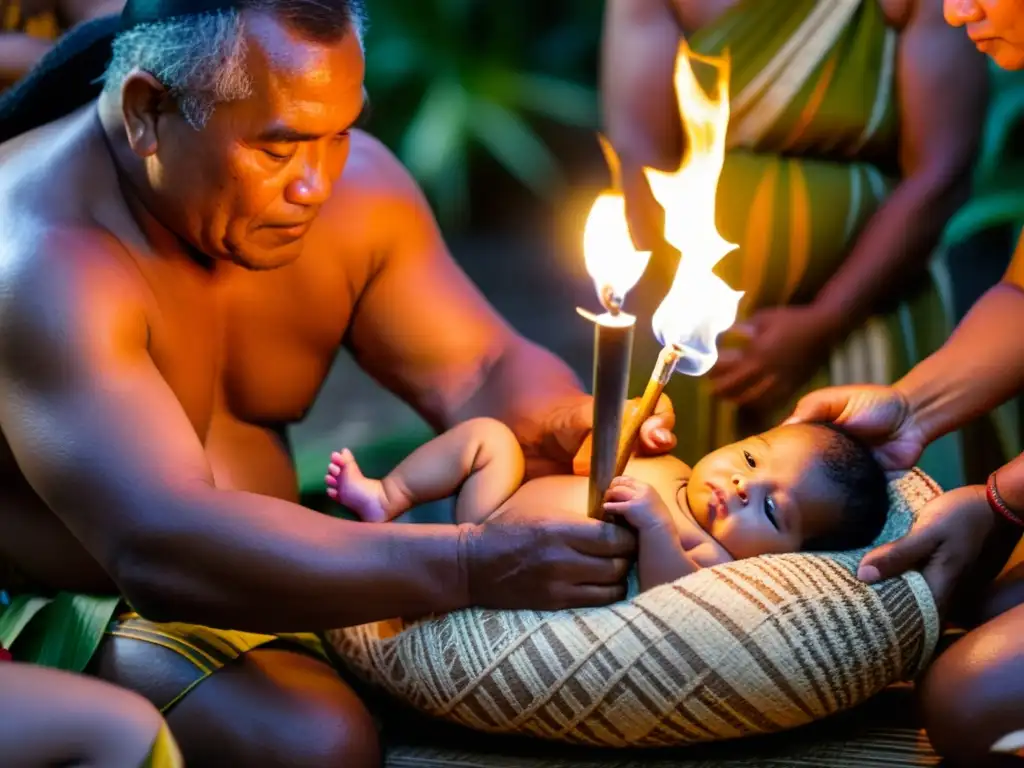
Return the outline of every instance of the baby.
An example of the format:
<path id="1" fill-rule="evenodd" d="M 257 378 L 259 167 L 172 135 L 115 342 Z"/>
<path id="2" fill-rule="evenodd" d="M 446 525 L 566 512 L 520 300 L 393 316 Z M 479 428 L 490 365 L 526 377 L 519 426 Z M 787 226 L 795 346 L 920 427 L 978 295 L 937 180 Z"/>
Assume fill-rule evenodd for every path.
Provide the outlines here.
<path id="1" fill-rule="evenodd" d="M 805 424 L 780 427 L 714 451 L 691 468 L 675 457 L 633 458 L 627 466 L 626 475 L 613 480 L 602 505 L 607 518 L 622 520 L 638 532 L 640 589 L 646 590 L 675 580 L 702 567 L 763 554 L 805 551 L 842 551 L 867 545 L 881 532 L 888 506 L 885 475 L 866 445 L 830 424 Z M 520 506 L 556 506 L 586 513 L 588 478 L 575 476 L 546 476 L 521 484 L 525 461 L 514 435 L 502 422 L 481 418 L 464 422 L 417 449 L 381 481 L 364 477 L 349 450 L 332 454 L 326 478 L 327 494 L 368 522 L 387 522 L 418 504 L 457 495 L 455 514 L 458 523 L 477 523 L 502 513 L 509 500 Z"/>

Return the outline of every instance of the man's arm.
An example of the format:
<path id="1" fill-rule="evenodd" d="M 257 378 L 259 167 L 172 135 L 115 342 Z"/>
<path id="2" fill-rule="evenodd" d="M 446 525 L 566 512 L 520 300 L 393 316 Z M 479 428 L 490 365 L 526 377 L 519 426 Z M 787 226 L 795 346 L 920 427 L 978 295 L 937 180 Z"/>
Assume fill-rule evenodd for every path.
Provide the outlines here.
<path id="1" fill-rule="evenodd" d="M 118 14 L 123 10 L 124 0 L 57 0 L 57 6 L 59 10 L 61 19 L 65 27 L 69 28 L 85 21 L 108 15 Z"/>
<path id="2" fill-rule="evenodd" d="M 6 84 L 11 84 L 17 81 L 29 71 L 50 49 L 52 45 L 51 41 L 16 32 L 0 32 L 0 89 Z"/>
<path id="3" fill-rule="evenodd" d="M 950 28 L 944 21 L 940 0 L 914 0 L 908 20 L 900 35 L 896 89 L 899 98 L 901 182 L 868 223 L 846 260 L 815 298 L 813 306 L 831 335 L 841 338 L 863 320 L 890 291 L 902 289 L 922 272 L 948 220 L 969 191 L 970 172 L 983 124 L 988 84 L 985 60 L 960 30 Z"/>
<path id="4" fill-rule="evenodd" d="M 468 530 L 451 526 L 375 526 L 337 520 L 271 497 L 215 489 L 202 444 L 176 398 L 147 353 L 147 322 L 135 279 L 103 253 L 88 253 L 80 243 L 57 243 L 71 258 L 35 256 L 4 268 L 0 306 L 0 424 L 22 472 L 38 494 L 105 569 L 132 605 L 149 618 L 207 623 L 257 631 L 281 631 L 342 626 L 391 617 L 457 609 L 469 603 L 460 537 Z"/>
<path id="5" fill-rule="evenodd" d="M 580 419 L 581 385 L 570 368 L 555 355 L 518 335 L 496 312 L 451 257 L 428 206 L 419 189 L 393 156 L 370 138 L 354 137 L 353 153 L 360 152 L 365 168 L 352 170 L 354 176 L 372 175 L 375 228 L 366 236 L 383 245 L 372 248 L 380 255 L 374 271 L 360 295 L 346 341 L 359 364 L 382 384 L 413 405 L 435 429 L 443 430 L 472 417 L 489 416 L 507 423 L 520 440 L 536 474 L 536 460 L 542 455 L 567 468 L 589 427 L 589 420 Z"/>

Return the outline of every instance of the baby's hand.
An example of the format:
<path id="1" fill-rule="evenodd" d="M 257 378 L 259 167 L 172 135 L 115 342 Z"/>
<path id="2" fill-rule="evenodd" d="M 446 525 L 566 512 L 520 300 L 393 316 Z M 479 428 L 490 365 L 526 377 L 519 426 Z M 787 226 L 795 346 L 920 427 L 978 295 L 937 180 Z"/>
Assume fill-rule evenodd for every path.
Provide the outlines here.
<path id="1" fill-rule="evenodd" d="M 648 484 L 629 477 L 617 477 L 612 482 L 605 496 L 604 510 L 608 516 L 620 516 L 640 533 L 656 530 L 673 531 L 675 526 L 667 505 L 657 492 Z"/>

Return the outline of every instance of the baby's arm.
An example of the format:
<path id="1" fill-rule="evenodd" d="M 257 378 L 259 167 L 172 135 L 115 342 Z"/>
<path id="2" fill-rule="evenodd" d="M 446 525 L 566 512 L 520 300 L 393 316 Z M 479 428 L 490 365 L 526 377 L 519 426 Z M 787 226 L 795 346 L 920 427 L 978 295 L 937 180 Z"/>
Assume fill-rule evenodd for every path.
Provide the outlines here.
<path id="1" fill-rule="evenodd" d="M 524 469 L 523 454 L 515 436 L 502 422 L 488 418 L 477 418 L 461 423 L 415 450 L 381 481 L 363 477 L 349 450 L 334 454 L 327 475 L 328 494 L 369 522 L 382 522 L 393 519 L 416 505 L 445 498 L 457 492 L 456 519 L 459 523 L 480 522 L 501 505 L 521 485 Z"/>
<path id="2" fill-rule="evenodd" d="M 701 568 L 710 567 L 733 561 L 733 559 L 726 550 L 719 545 L 715 540 L 708 537 L 708 540 L 703 542 L 696 546 L 686 550 L 687 556 Z"/>
<path id="3" fill-rule="evenodd" d="M 606 513 L 624 518 L 638 533 L 639 570 L 640 590 L 644 591 L 674 581 L 699 569 L 698 565 L 683 550 L 675 524 L 663 499 L 650 485 L 628 477 L 620 477 L 613 480 L 605 497 L 604 509 Z"/>

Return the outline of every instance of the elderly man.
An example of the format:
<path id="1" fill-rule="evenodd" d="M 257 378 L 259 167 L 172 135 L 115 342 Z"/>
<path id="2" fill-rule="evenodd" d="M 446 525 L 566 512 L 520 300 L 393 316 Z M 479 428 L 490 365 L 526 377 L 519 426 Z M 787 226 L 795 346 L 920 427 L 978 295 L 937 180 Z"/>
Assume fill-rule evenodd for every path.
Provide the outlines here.
<path id="1" fill-rule="evenodd" d="M 524 510 L 476 527 L 369 525 L 333 519 L 300 507 L 283 428 L 307 413 L 342 343 L 371 375 L 412 404 L 438 429 L 481 414 L 501 418 L 518 434 L 533 473 L 566 470 L 589 429 L 589 400 L 563 362 L 514 334 L 454 265 L 417 187 L 383 146 L 352 128 L 363 107 L 363 65 L 357 0 L 245 0 L 193 13 L 176 0 L 129 0 L 99 99 L 0 146 L 0 266 L 0 473 L 0 553 L 22 577 L 9 611 L 39 605 L 18 595 L 58 593 L 13 645 L 51 648 L 78 632 L 70 652 L 101 677 L 142 693 L 164 711 L 189 765 L 364 766 L 380 761 L 376 732 L 364 706 L 326 662 L 315 636 L 290 633 L 479 606 L 545 609 L 608 603 L 620 597 L 635 540 L 624 530 L 560 510 Z M 667 411 L 644 426 L 646 450 L 671 448 L 671 414 Z"/>

